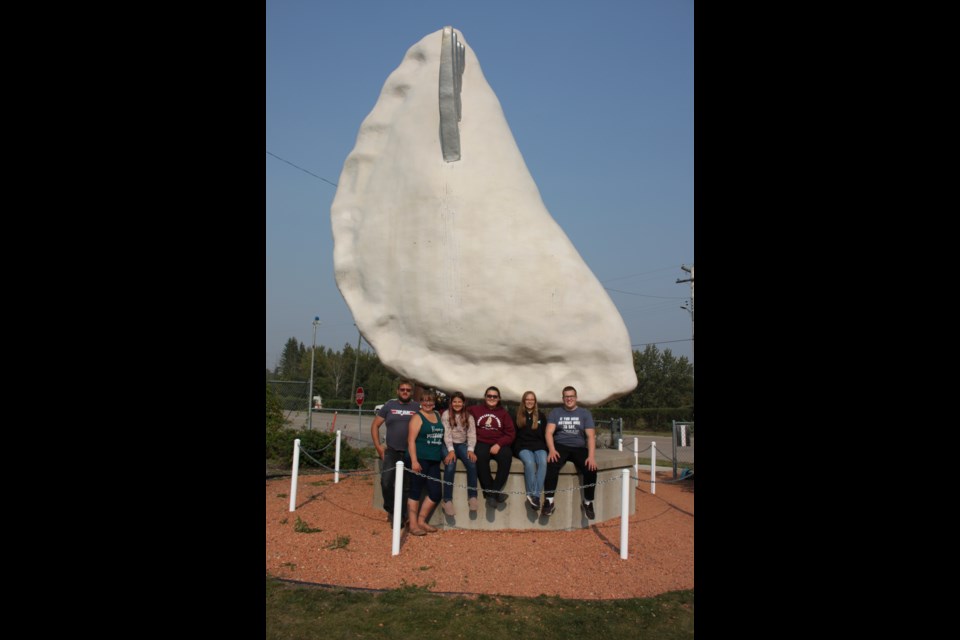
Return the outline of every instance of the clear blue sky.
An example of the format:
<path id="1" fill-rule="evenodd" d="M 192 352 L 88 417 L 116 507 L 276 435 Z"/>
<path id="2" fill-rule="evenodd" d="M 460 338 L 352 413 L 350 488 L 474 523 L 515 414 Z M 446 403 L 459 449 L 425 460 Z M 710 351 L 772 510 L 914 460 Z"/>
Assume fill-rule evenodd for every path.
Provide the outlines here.
<path id="1" fill-rule="evenodd" d="M 692 361 L 691 316 L 682 306 L 690 297 L 690 285 L 675 283 L 690 276 L 679 268 L 694 261 L 694 0 L 596 0 L 577 2 L 534 0 L 486 0 L 482 2 L 366 0 L 339 2 L 266 0 L 266 367 L 274 369 L 287 339 L 293 337 L 311 347 L 314 316 L 320 316 L 317 344 L 337 349 L 357 343 L 358 331 L 334 280 L 330 210 L 336 183 L 362 122 L 376 102 L 386 77 L 399 65 L 408 47 L 448 24 L 458 29 L 474 52 L 496 96 L 546 206 L 620 310 L 635 349 L 652 342 Z"/>

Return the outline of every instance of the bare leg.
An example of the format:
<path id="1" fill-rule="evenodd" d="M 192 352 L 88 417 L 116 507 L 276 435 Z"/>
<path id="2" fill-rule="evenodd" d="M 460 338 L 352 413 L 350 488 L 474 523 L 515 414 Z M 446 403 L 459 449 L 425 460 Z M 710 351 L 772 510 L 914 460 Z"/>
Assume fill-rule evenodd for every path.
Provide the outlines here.
<path id="1" fill-rule="evenodd" d="M 426 522 L 432 513 L 433 509 L 437 504 L 428 497 L 424 499 L 424 500 L 420 508 L 419 518 L 417 523 L 418 528 L 428 533 L 436 532 L 439 530 Z"/>
<path id="2" fill-rule="evenodd" d="M 418 507 L 418 501 L 407 499 L 408 517 L 408 525 L 410 534 L 412 535 L 421 536 L 427 532 L 418 526 L 418 519 L 417 515 Z"/>

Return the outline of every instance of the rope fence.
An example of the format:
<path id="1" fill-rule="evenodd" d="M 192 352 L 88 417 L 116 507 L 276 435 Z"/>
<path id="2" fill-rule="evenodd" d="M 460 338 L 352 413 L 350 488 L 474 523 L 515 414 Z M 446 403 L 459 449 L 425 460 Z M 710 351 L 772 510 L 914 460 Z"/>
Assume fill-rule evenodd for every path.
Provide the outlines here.
<path id="1" fill-rule="evenodd" d="M 392 472 L 396 474 L 396 486 L 403 487 L 403 472 L 426 479 L 429 481 L 467 490 L 470 487 L 430 476 L 406 467 L 402 461 L 398 461 L 394 469 L 341 472 L 339 468 L 340 463 L 341 431 L 337 431 L 336 441 L 316 450 L 307 450 L 300 447 L 300 439 L 294 439 L 293 465 L 292 469 L 289 512 L 295 512 L 299 461 L 301 453 L 317 465 L 334 473 L 334 484 L 339 483 L 341 473 L 346 477 L 380 475 Z M 561 489 L 555 489 L 554 493 L 579 491 L 589 487 L 596 487 L 616 481 L 622 481 L 621 502 L 621 559 L 627 560 L 628 556 L 629 490 L 628 481 L 633 481 L 636 488 L 641 481 L 651 484 L 651 494 L 656 494 L 657 449 L 655 440 L 644 451 L 651 450 L 650 479 L 646 480 L 636 475 L 631 475 L 629 469 L 622 469 L 621 473 L 597 482 Z M 402 491 L 396 491 L 395 496 L 392 550 L 392 555 L 399 555 L 400 543 L 402 504 Z M 336 448 L 334 469 L 324 465 L 310 454 L 324 451 L 335 444 Z M 508 491 L 485 489 L 485 493 L 491 493 L 505 495 L 526 495 L 526 491 Z M 639 471 L 638 456 L 640 452 L 638 438 L 634 438 L 634 446 L 631 450 L 635 452 L 635 471 Z M 690 478 L 692 473 L 673 481 L 665 481 L 671 483 Z M 619 450 L 623 451 L 623 439 L 619 439 Z"/>

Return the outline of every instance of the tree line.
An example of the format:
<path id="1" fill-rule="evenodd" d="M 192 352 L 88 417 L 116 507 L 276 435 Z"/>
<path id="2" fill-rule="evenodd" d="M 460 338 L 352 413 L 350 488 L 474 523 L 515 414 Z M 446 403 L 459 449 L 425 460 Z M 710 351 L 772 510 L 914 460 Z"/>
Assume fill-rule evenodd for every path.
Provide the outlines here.
<path id="1" fill-rule="evenodd" d="M 317 345 L 313 366 L 313 394 L 322 396 L 325 406 L 333 406 L 337 401 L 352 402 L 355 389 L 353 385 L 356 370 L 356 385 L 364 388 L 367 403 L 381 403 L 395 396 L 398 376 L 383 365 L 375 352 L 359 350 L 346 343 L 341 351 Z M 604 408 L 641 409 L 693 406 L 694 378 L 693 366 L 685 356 L 675 357 L 669 348 L 661 350 L 654 345 L 647 345 L 643 351 L 633 350 L 633 360 L 639 384 L 631 393 L 604 404 Z M 266 369 L 266 380 L 308 381 L 310 376 L 310 349 L 291 336 L 286 343 L 277 365 L 273 371 Z M 543 399 L 544 403 L 549 403 L 550 399 Z"/>

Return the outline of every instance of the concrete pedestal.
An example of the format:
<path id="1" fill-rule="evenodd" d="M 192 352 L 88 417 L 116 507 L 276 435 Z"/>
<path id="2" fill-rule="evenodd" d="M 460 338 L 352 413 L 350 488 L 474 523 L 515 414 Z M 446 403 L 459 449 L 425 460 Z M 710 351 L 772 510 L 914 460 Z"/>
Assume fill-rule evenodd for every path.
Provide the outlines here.
<path id="1" fill-rule="evenodd" d="M 508 529 L 569 530 L 582 528 L 621 516 L 621 478 L 623 469 L 628 467 L 631 476 L 636 476 L 633 453 L 598 448 L 596 455 L 598 474 L 594 503 L 596 519 L 588 520 L 582 511 L 583 489 L 573 489 L 582 485 L 582 480 L 571 461 L 566 463 L 560 472 L 555 501 L 556 509 L 552 516 L 544 517 L 527 505 L 522 461 L 513 457 L 508 481 L 503 490 L 510 497 L 495 508 L 488 508 L 478 483 L 478 511 L 470 512 L 467 501 L 467 475 L 462 463 L 458 460 L 453 492 L 453 502 L 457 515 L 450 517 L 443 512 L 442 505 L 438 505 L 429 521 L 434 527 L 449 528 L 495 530 Z M 383 507 L 382 493 L 379 481 L 374 481 L 373 505 L 377 510 Z M 631 488 L 636 484 L 631 479 L 630 502 L 628 512 L 631 516 L 635 511 L 635 493 Z M 495 475 L 497 463 L 493 460 L 490 466 Z M 379 460 L 376 469 L 381 470 Z"/>

